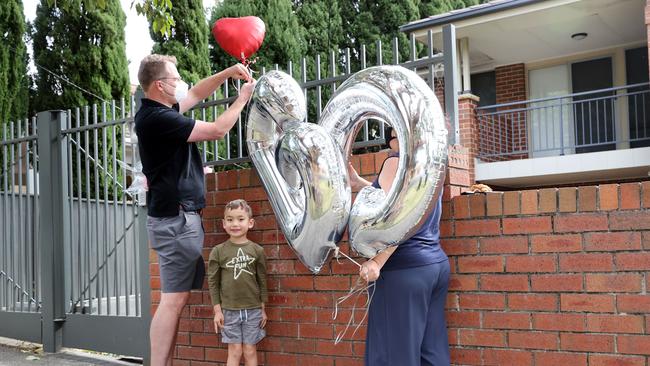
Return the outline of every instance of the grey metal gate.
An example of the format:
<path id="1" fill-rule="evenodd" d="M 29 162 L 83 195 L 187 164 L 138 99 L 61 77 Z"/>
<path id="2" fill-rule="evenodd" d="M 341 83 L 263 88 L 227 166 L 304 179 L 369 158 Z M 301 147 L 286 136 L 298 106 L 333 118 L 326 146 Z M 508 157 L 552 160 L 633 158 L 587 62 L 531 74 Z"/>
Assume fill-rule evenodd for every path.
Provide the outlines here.
<path id="1" fill-rule="evenodd" d="M 96 106 L 81 110 L 40 112 L 36 118 L 11 124 L 4 130 L 0 144 L 0 266 L 0 335 L 44 344 L 45 351 L 56 352 L 63 346 L 148 358 L 149 346 L 150 301 L 148 248 L 145 228 L 146 210 L 124 192 L 129 174 L 120 160 L 134 165 L 135 152 L 130 142 L 134 101 L 127 107 L 103 104 L 99 113 Z"/>

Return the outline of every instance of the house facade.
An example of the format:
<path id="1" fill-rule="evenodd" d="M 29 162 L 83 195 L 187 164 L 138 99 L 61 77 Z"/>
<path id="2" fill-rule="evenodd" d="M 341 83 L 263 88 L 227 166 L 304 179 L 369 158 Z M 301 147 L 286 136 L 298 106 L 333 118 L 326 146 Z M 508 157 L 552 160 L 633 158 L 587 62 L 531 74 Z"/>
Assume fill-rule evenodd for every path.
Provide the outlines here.
<path id="1" fill-rule="evenodd" d="M 459 99 L 461 144 L 470 147 L 474 161 L 474 176 L 476 181 L 507 189 L 648 179 L 650 172 L 650 98 L 648 56 L 648 18 L 645 0 L 495 0 L 487 3 L 427 18 L 404 25 L 401 29 L 425 44 L 431 34 L 435 45 L 441 45 L 442 27 L 453 23 L 456 31 L 459 70 L 456 82 L 462 91 Z"/>

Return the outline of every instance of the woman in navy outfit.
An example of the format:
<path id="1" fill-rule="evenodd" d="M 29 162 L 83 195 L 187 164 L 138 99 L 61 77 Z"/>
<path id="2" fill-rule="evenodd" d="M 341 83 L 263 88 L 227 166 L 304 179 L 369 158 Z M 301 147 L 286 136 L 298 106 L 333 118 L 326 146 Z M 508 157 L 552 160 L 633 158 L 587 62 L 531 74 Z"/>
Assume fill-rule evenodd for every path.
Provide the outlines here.
<path id="1" fill-rule="evenodd" d="M 448 258 L 441 247 L 439 239 L 440 233 L 439 226 L 441 211 L 441 197 L 432 212 L 416 234 L 398 246 L 388 248 L 362 264 L 359 274 L 363 280 L 375 283 L 372 300 L 369 311 L 366 341 L 365 366 L 450 366 L 450 359 L 445 314 L 445 307 L 448 288 L 450 269 Z M 396 174 L 398 165 L 399 144 L 394 132 L 389 128 L 385 133 L 391 153 L 384 163 L 376 180 L 372 183 L 360 177 L 353 168 L 349 166 L 352 189 L 359 189 L 369 185 L 382 189 L 388 194 Z"/>

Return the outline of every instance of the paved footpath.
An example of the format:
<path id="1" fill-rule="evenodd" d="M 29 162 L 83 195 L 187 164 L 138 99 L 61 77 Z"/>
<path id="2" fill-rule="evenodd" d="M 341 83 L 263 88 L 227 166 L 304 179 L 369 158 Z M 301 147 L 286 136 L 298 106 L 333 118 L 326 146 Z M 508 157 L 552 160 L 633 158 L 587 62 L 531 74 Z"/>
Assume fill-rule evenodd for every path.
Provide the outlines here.
<path id="1" fill-rule="evenodd" d="M 81 351 L 65 349 L 63 352 L 54 354 L 50 353 L 43 353 L 40 345 L 36 344 L 18 341 L 11 339 L 0 337 L 0 366 L 21 366 L 25 365 L 32 366 L 39 366 L 43 365 L 54 366 L 75 366 L 102 365 L 106 366 L 125 365 L 136 366 L 136 363 L 121 361 L 114 357 L 103 355 L 98 355 Z"/>

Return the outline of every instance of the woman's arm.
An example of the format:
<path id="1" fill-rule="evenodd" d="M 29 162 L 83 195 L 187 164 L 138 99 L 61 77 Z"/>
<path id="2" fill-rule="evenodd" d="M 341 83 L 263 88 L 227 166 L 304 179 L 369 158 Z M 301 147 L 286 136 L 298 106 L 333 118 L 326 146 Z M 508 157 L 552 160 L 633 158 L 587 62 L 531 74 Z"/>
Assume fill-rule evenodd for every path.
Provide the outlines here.
<path id="1" fill-rule="evenodd" d="M 392 246 L 379 253 L 369 260 L 363 263 L 360 269 L 360 277 L 367 282 L 376 281 L 379 277 L 381 269 L 396 249 L 396 246 Z M 399 161 L 397 157 L 388 157 L 384 163 L 378 179 L 381 187 L 387 194 L 390 190 L 395 178 Z"/>
<path id="2" fill-rule="evenodd" d="M 379 184 L 382 188 L 386 194 L 388 194 L 393 183 L 397 172 L 398 165 L 399 159 L 394 156 L 386 159 L 381 170 L 378 178 Z"/>
<path id="3" fill-rule="evenodd" d="M 352 165 L 352 163 L 348 162 L 348 172 L 350 179 L 350 185 L 353 190 L 357 191 L 367 186 L 370 186 L 372 183 L 365 179 L 359 176 L 358 172 L 356 171 Z"/>

